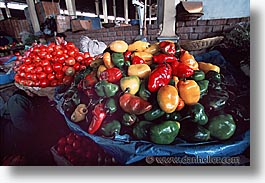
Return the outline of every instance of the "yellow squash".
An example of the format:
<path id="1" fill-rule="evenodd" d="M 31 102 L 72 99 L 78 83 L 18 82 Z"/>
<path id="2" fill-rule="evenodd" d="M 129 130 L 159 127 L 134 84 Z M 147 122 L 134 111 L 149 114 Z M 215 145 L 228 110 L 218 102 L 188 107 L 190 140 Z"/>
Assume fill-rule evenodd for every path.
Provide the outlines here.
<path id="1" fill-rule="evenodd" d="M 199 66 L 199 69 L 203 71 L 205 74 L 209 71 L 212 70 L 217 72 L 220 73 L 220 67 L 216 65 L 210 63 L 202 62 L 198 62 Z"/>
<path id="2" fill-rule="evenodd" d="M 128 68 L 128 74 L 129 76 L 133 76 L 133 75 L 137 76 L 141 79 L 147 78 L 150 74 L 151 72 L 151 68 L 146 64 L 132 64 L 134 65 L 130 65 Z"/>

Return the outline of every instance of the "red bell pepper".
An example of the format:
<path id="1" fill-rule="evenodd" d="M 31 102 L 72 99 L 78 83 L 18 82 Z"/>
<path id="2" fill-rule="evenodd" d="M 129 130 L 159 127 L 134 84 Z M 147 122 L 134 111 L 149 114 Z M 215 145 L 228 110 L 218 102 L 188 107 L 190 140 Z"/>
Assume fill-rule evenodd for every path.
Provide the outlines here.
<path id="1" fill-rule="evenodd" d="M 100 76 L 100 80 L 105 80 L 112 83 L 118 82 L 121 78 L 122 77 L 122 73 L 120 69 L 115 67 L 111 68 L 109 68 L 105 70 L 102 72 L 101 72 Z"/>
<path id="2" fill-rule="evenodd" d="M 162 54 L 154 55 L 153 58 L 153 62 L 156 63 L 163 63 L 165 62 L 170 63 L 178 61 L 178 59 L 174 56 L 169 55 L 161 53 Z"/>
<path id="3" fill-rule="evenodd" d="M 180 62 L 173 62 L 172 64 L 171 62 L 172 71 L 172 75 L 175 76 L 179 77 L 180 78 L 185 78 L 189 77 L 194 74 L 194 70 L 187 65 Z"/>
<path id="4" fill-rule="evenodd" d="M 92 111 L 92 120 L 89 126 L 88 131 L 89 134 L 94 134 L 100 127 L 107 115 L 106 116 L 106 112 L 104 108 L 104 104 L 102 103 L 98 103 L 94 108 Z"/>
<path id="5" fill-rule="evenodd" d="M 134 56 L 132 60 L 132 64 L 146 64 L 145 60 L 138 56 Z"/>
<path id="6" fill-rule="evenodd" d="M 149 77 L 148 84 L 148 90 L 151 92 L 155 92 L 162 86 L 163 86 L 167 85 L 170 81 L 172 74 L 172 69 L 170 65 L 166 63 L 164 64 L 159 64 L 151 73 Z"/>
<path id="7" fill-rule="evenodd" d="M 132 52 L 127 50 L 128 51 L 124 52 L 123 56 L 124 54 L 124 61 L 130 61 L 131 59 Z"/>
<path id="8" fill-rule="evenodd" d="M 144 113 L 152 109 L 152 104 L 147 101 L 143 99 L 140 97 L 133 95 L 129 93 L 125 93 L 119 98 L 119 102 L 120 106 L 123 110 L 124 111 L 128 113 L 133 114 L 139 115 Z"/>
<path id="9" fill-rule="evenodd" d="M 166 54 L 173 55 L 177 52 L 176 51 L 175 44 L 173 42 L 167 41 L 163 41 L 159 43 L 160 50 L 164 53 Z"/>

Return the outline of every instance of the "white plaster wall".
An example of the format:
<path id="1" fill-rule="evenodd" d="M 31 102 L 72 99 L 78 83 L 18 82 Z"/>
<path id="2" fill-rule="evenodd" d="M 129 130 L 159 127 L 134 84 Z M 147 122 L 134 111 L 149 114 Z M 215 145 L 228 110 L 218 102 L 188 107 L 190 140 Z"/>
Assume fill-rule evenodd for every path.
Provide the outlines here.
<path id="1" fill-rule="evenodd" d="M 187 0 L 190 1 L 199 1 L 203 2 L 203 12 L 204 14 L 200 19 L 206 20 L 204 19 L 211 19 L 230 18 L 237 18 L 246 17 L 250 16 L 250 0 Z"/>

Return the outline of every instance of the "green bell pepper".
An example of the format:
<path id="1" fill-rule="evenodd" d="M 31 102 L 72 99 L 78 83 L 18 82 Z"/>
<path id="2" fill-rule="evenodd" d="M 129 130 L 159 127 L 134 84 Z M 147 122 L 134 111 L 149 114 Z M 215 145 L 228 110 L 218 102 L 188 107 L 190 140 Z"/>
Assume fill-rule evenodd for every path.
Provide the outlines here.
<path id="1" fill-rule="evenodd" d="M 219 85 L 215 85 L 215 87 L 213 88 L 209 86 L 208 89 L 207 95 L 205 95 L 201 98 L 200 102 L 204 107 L 207 112 L 214 111 L 219 111 L 224 108 L 227 103 L 229 96 L 228 92 Z"/>
<path id="2" fill-rule="evenodd" d="M 98 96 L 103 97 L 111 97 L 115 95 L 119 89 L 119 86 L 115 84 L 109 82 L 105 80 L 102 80 L 98 82 L 95 85 L 95 92 L 96 92 Z"/>
<path id="3" fill-rule="evenodd" d="M 188 115 L 190 118 L 189 120 L 195 123 L 197 123 L 201 125 L 205 125 L 208 121 L 208 117 L 205 112 L 204 110 L 204 106 L 202 104 L 198 103 L 195 104 L 188 107 Z"/>
<path id="4" fill-rule="evenodd" d="M 180 127 L 180 123 L 176 121 L 163 121 L 162 123 L 153 125 L 150 128 L 150 141 L 157 144 L 170 144 L 174 141 L 178 134 Z"/>
<path id="5" fill-rule="evenodd" d="M 147 89 L 147 80 L 144 79 L 141 83 L 140 86 L 140 90 L 139 88 L 138 94 L 142 99 L 146 100 L 151 96 L 151 92 Z"/>
<path id="6" fill-rule="evenodd" d="M 111 114 L 115 112 L 116 112 L 117 108 L 117 106 L 115 100 L 113 98 L 109 98 L 106 102 L 105 107 L 107 109 L 107 113 L 108 112 Z"/>
<path id="7" fill-rule="evenodd" d="M 80 71 L 76 74 L 74 78 L 74 83 L 73 81 L 74 85 L 78 85 L 79 82 L 84 78 L 86 78 L 84 77 L 92 71 L 91 67 L 86 67 L 86 69 Z"/>
<path id="8" fill-rule="evenodd" d="M 116 135 L 114 134 L 119 134 L 121 129 L 121 123 L 117 120 L 113 120 L 113 121 L 105 123 L 102 124 L 100 130 L 101 134 L 107 137 L 110 137 Z"/>
<path id="9" fill-rule="evenodd" d="M 113 64 L 117 67 L 120 68 L 122 68 L 123 67 L 125 63 L 124 59 L 124 55 L 121 53 L 112 53 L 111 55 Z"/>
<path id="10" fill-rule="evenodd" d="M 194 74 L 191 76 L 190 77 L 190 78 L 196 81 L 200 81 L 205 79 L 205 73 L 201 70 L 194 70 Z"/>
<path id="11" fill-rule="evenodd" d="M 234 134 L 236 129 L 236 125 L 234 121 L 233 116 L 229 114 L 220 114 L 222 115 L 215 116 L 209 120 L 209 124 L 208 128 L 211 136 L 216 138 L 220 140 L 226 140 L 230 138 Z"/>
<path id="12" fill-rule="evenodd" d="M 182 116 L 180 112 L 179 111 L 175 111 L 172 113 L 168 113 L 166 114 L 166 118 L 167 120 L 180 121 L 182 118 Z"/>
<path id="13" fill-rule="evenodd" d="M 122 119 L 123 117 L 122 124 L 126 126 L 131 126 L 136 122 L 138 121 L 138 117 L 134 114 L 124 113 Z"/>
<path id="14" fill-rule="evenodd" d="M 140 121 L 136 123 L 135 124 L 133 127 L 133 134 L 136 139 L 143 140 L 149 140 L 149 131 L 150 127 L 154 124 L 152 122 L 146 121 Z"/>
<path id="15" fill-rule="evenodd" d="M 182 123 L 179 133 L 179 137 L 189 142 L 201 142 L 208 141 L 210 138 L 210 131 L 202 126 L 198 124 L 189 122 L 190 121 L 186 121 Z"/>
<path id="16" fill-rule="evenodd" d="M 165 112 L 158 107 L 157 108 L 153 107 L 149 112 L 148 110 L 145 114 L 144 112 L 144 116 L 145 120 L 152 121 L 159 118 L 165 114 Z"/>
<path id="17" fill-rule="evenodd" d="M 200 96 L 202 99 L 202 96 L 206 95 L 208 90 L 209 82 L 208 80 L 199 80 L 201 81 L 196 81 L 200 88 Z"/>
<path id="18" fill-rule="evenodd" d="M 211 70 L 210 70 L 206 73 L 205 78 L 207 81 L 208 79 L 210 83 L 221 83 L 221 74 L 215 71 Z"/>

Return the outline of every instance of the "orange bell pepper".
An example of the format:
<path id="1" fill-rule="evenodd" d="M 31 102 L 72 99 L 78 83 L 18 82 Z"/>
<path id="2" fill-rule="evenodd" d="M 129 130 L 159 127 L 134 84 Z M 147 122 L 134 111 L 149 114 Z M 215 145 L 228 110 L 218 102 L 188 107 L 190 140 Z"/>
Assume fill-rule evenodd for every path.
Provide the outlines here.
<path id="1" fill-rule="evenodd" d="M 183 64 L 187 65 L 194 70 L 198 70 L 199 68 L 198 62 L 196 61 L 193 55 L 192 55 L 187 51 L 183 51 L 181 55 L 180 56 L 180 62 L 185 63 Z"/>
<path id="2" fill-rule="evenodd" d="M 197 103 L 200 99 L 200 88 L 196 81 L 192 80 L 185 80 L 187 81 L 180 80 L 178 83 L 179 96 L 181 97 L 186 105 L 193 105 Z"/>

